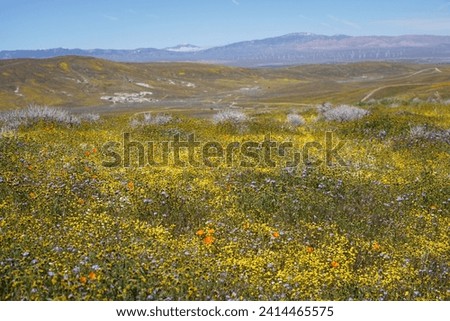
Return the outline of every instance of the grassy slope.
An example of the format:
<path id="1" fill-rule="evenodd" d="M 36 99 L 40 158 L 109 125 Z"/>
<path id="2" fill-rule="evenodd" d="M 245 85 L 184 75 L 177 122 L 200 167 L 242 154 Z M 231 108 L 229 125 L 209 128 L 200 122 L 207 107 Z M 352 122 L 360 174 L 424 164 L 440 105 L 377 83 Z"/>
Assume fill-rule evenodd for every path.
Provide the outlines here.
<path id="1" fill-rule="evenodd" d="M 398 97 L 404 99 L 418 98 L 426 99 L 437 91 L 447 100 L 450 87 L 450 67 L 407 64 L 379 63 L 365 63 L 334 65 L 312 65 L 281 68 L 251 69 L 235 68 L 211 65 L 175 63 L 169 64 L 134 64 L 116 63 L 98 59 L 75 57 L 64 57 L 44 60 L 8 60 L 0 61 L 0 109 L 7 109 L 25 106 L 30 103 L 69 107 L 80 106 L 99 106 L 109 104 L 99 98 L 104 95 L 112 95 L 116 92 L 136 93 L 142 91 L 152 91 L 154 98 L 164 103 L 176 105 L 177 99 L 193 99 L 193 103 L 200 107 L 226 107 L 233 103 L 245 106 L 258 104 L 265 105 L 291 103 L 315 103 L 325 101 L 355 103 L 359 101 L 372 91 L 378 89 L 371 98 Z M 145 83 L 153 88 L 149 89 L 135 83 Z M 150 107 L 158 107 L 158 103 L 152 103 Z M 182 108 L 184 102 L 177 102 Z"/>

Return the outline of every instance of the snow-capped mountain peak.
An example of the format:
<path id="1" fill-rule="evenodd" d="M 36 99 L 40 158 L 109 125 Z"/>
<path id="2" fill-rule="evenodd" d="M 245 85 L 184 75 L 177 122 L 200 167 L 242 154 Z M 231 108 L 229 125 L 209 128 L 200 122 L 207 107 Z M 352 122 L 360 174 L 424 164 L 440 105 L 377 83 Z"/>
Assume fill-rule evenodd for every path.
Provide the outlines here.
<path id="1" fill-rule="evenodd" d="M 172 47 L 166 48 L 164 49 L 168 51 L 181 52 L 188 52 L 199 51 L 203 49 L 203 48 L 190 44 L 182 44 Z"/>

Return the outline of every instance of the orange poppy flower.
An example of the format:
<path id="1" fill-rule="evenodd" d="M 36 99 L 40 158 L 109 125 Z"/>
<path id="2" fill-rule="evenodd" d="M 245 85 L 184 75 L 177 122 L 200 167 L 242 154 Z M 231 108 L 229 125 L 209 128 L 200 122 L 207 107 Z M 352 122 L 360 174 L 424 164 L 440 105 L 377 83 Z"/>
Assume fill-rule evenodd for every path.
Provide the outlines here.
<path id="1" fill-rule="evenodd" d="M 95 273 L 91 271 L 88 276 L 90 280 L 95 280 L 96 278 L 96 274 Z"/>
<path id="2" fill-rule="evenodd" d="M 128 181 L 127 187 L 129 191 L 130 189 L 130 191 L 134 189 L 134 184 L 131 180 L 129 183 Z"/>
<path id="3" fill-rule="evenodd" d="M 210 244 L 214 243 L 215 240 L 213 236 L 206 236 L 203 240 L 204 244 L 207 245 L 212 245 Z"/>
<path id="4" fill-rule="evenodd" d="M 274 238 L 278 238 L 280 236 L 279 232 L 276 231 L 272 233 L 272 235 Z"/>
<path id="5" fill-rule="evenodd" d="M 79 279 L 79 281 L 83 284 L 85 284 L 87 282 L 87 278 L 85 276 L 81 276 Z"/>
<path id="6" fill-rule="evenodd" d="M 314 248 L 310 246 L 307 246 L 306 248 L 306 252 L 309 253 L 313 253 L 314 252 Z"/>
<path id="7" fill-rule="evenodd" d="M 380 249 L 381 247 L 379 243 L 375 241 L 372 245 L 372 249 L 375 251 L 381 250 Z"/>
<path id="8" fill-rule="evenodd" d="M 331 263 L 331 267 L 335 268 L 339 267 L 339 263 L 335 261 L 332 261 Z"/>
<path id="9" fill-rule="evenodd" d="M 201 236 L 205 234 L 205 231 L 202 229 L 201 229 L 197 231 L 196 234 L 197 236 Z"/>

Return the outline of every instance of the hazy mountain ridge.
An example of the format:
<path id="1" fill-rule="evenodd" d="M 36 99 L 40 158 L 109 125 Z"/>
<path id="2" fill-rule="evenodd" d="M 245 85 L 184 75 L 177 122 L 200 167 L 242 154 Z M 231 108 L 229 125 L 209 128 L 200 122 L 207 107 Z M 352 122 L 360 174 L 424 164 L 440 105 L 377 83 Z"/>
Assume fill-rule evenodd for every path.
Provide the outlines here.
<path id="1" fill-rule="evenodd" d="M 44 50 L 26 50 L 0 51 L 0 59 L 29 58 L 47 58 L 71 55 L 88 56 L 122 62 L 174 62 L 203 62 L 252 67 L 259 66 L 305 64 L 318 63 L 339 63 L 365 61 L 406 61 L 435 63 L 439 62 L 450 62 L 450 36 L 413 35 L 397 36 L 361 36 L 355 37 L 343 35 L 330 36 L 307 33 L 293 33 L 277 37 L 233 43 L 227 45 L 204 49 L 188 44 L 163 49 L 147 48 L 142 48 L 131 50 L 109 49 L 96 49 L 90 50 L 57 48 Z"/>

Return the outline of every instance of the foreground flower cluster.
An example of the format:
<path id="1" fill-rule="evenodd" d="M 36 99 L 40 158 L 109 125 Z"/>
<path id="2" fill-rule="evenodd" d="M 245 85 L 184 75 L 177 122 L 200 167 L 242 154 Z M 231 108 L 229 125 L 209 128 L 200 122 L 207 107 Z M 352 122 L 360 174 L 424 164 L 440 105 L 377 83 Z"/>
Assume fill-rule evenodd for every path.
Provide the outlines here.
<path id="1" fill-rule="evenodd" d="M 96 124 L 84 124 L 68 127 L 48 120 L 22 128 L 14 133 L 4 133 L 0 138 L 0 299 L 5 300 L 443 300 L 449 300 L 450 225 L 449 144 L 446 137 L 450 123 L 448 106 L 424 105 L 393 108 L 374 106 L 365 117 L 347 122 L 329 121 L 319 118 L 314 110 L 299 111 L 306 123 L 295 128 L 283 126 L 286 113 L 249 115 L 245 127 L 190 118 L 175 118 L 170 122 L 131 127 L 128 116 L 115 116 Z M 123 132 L 131 132 L 136 140 L 164 140 L 175 132 L 184 135 L 195 132 L 199 140 L 214 140 L 226 144 L 233 141 L 261 140 L 268 131 L 278 141 L 289 140 L 298 145 L 322 140 L 327 130 L 346 142 L 341 152 L 348 166 L 334 166 L 302 164 L 294 168 L 257 166 L 249 168 L 225 165 L 216 167 L 134 166 L 137 156 L 133 154 L 130 167 L 103 167 L 102 146 L 109 141 L 120 141 Z M 440 135 L 411 135 L 411 128 L 418 127 Z"/>

